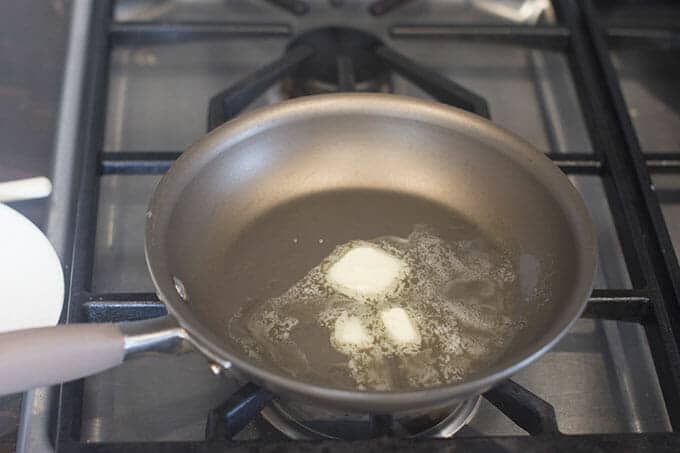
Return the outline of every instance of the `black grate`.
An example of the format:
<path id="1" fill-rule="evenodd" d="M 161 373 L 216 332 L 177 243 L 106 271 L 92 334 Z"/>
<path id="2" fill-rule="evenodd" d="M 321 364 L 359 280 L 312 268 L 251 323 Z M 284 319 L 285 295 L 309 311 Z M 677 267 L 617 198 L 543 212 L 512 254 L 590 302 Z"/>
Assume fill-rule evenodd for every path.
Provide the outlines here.
<path id="1" fill-rule="evenodd" d="M 209 423 L 209 442 L 88 443 L 80 441 L 80 420 L 83 380 L 61 385 L 58 399 L 54 442 L 58 452 L 285 451 L 289 449 L 326 452 L 403 450 L 408 451 L 448 451 L 455 448 L 469 452 L 503 448 L 512 451 L 545 450 L 576 451 L 611 450 L 680 451 L 680 316 L 680 271 L 650 179 L 650 172 L 680 173 L 680 153 L 642 154 L 608 55 L 609 47 L 666 48 L 679 46 L 678 31 L 661 29 L 605 28 L 588 0 L 554 0 L 554 5 L 561 23 L 558 27 L 478 26 L 395 24 L 390 29 L 393 38 L 465 40 L 518 43 L 527 47 L 559 50 L 568 57 L 595 153 L 548 155 L 567 174 L 594 174 L 602 177 L 634 289 L 594 290 L 583 316 L 640 323 L 646 332 L 672 428 L 672 433 L 565 435 L 558 431 L 552 406 L 512 381 L 505 381 L 484 396 L 531 436 L 489 436 L 457 437 L 446 440 L 411 440 L 387 438 L 351 443 L 340 441 L 272 442 L 252 441 L 245 444 L 227 440 L 222 430 L 239 428 L 229 420 L 222 427 L 219 418 Z M 165 314 L 165 308 L 152 293 L 92 294 L 91 288 L 98 196 L 98 178 L 103 174 L 159 174 L 166 171 L 180 153 L 171 149 L 160 153 L 130 151 L 117 153 L 102 152 L 105 107 L 110 49 L 118 43 L 171 42 L 201 39 L 227 39 L 237 36 L 259 37 L 292 34 L 288 24 L 182 23 L 112 23 L 111 1 L 96 1 L 93 9 L 79 144 L 83 156 L 73 233 L 73 250 L 65 316 L 67 322 L 94 322 L 145 319 Z M 252 399 L 236 401 L 250 408 L 266 403 L 267 397 L 252 388 L 242 390 Z M 388 6 L 405 2 L 378 2 Z M 295 2 L 274 2 L 281 5 Z"/>
<path id="2" fill-rule="evenodd" d="M 208 132 L 236 116 L 255 99 L 276 82 L 280 82 L 287 74 L 294 74 L 297 79 L 316 78 L 334 84 L 332 91 L 352 92 L 356 90 L 355 82 L 359 77 L 380 79 L 384 72 L 392 71 L 404 77 L 440 102 L 464 109 L 490 119 L 489 109 L 485 100 L 471 91 L 385 45 L 368 33 L 348 27 L 324 27 L 304 33 L 293 41 L 284 55 L 250 74 L 210 99 L 208 111 Z"/>

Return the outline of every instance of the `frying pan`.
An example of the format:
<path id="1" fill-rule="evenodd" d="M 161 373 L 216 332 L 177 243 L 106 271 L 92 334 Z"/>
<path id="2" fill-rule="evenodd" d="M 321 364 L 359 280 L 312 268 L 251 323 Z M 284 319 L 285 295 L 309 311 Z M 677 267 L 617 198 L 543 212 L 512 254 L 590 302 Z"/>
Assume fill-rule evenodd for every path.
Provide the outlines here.
<path id="1" fill-rule="evenodd" d="M 0 394 L 85 376 L 116 365 L 133 353 L 174 347 L 183 339 L 201 352 L 212 362 L 276 393 L 346 410 L 390 413 L 438 407 L 481 393 L 536 359 L 558 341 L 581 314 L 591 290 L 595 267 L 596 247 L 593 226 L 581 199 L 566 177 L 545 156 L 523 140 L 474 115 L 445 105 L 393 95 L 371 94 L 336 94 L 301 98 L 245 114 L 210 133 L 181 156 L 156 187 L 147 214 L 145 252 L 157 294 L 167 307 L 170 316 L 148 321 L 117 324 L 70 325 L 0 335 Z M 269 364 L 249 358 L 227 335 L 226 323 L 237 310 L 254 299 L 280 294 L 330 253 L 335 246 L 350 240 L 387 235 L 406 236 L 414 224 L 424 223 L 443 228 L 453 218 L 464 218 L 499 244 L 514 244 L 520 257 L 517 270 L 522 286 L 520 299 L 526 326 L 515 334 L 505 353 L 460 382 L 421 390 L 382 392 L 332 388 L 293 378 Z M 539 292 L 533 283 L 540 280 L 544 286 Z M 300 239 L 294 249 L 290 238 Z"/>

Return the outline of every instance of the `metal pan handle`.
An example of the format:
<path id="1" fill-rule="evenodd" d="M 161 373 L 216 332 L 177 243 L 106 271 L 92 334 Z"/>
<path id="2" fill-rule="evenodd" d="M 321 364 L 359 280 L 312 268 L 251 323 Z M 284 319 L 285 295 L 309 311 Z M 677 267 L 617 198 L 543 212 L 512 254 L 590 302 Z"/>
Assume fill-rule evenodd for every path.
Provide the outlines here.
<path id="1" fill-rule="evenodd" d="M 0 334 L 0 396 L 25 391 L 36 387 L 55 384 L 95 374 L 118 365 L 129 356 L 148 351 L 161 351 L 174 352 L 186 348 L 186 333 L 171 316 L 149 320 L 121 323 L 59 325 L 55 327 L 28 329 Z"/>

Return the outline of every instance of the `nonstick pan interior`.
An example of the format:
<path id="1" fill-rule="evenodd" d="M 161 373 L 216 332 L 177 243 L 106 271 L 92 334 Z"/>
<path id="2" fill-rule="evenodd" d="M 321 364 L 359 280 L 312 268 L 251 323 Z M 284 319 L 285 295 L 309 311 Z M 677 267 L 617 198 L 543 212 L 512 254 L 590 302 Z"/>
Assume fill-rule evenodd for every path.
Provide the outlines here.
<path id="1" fill-rule="evenodd" d="M 461 239 L 472 232 L 513 251 L 521 282 L 521 302 L 527 322 L 505 354 L 446 395 L 455 396 L 479 390 L 529 362 L 554 342 L 579 315 L 591 288 L 595 250 L 592 228 L 582 202 L 562 173 L 526 143 L 469 114 L 428 103 L 392 96 L 368 95 L 337 95 L 306 99 L 257 112 L 218 129 L 187 152 L 161 182 L 150 208 L 147 230 L 147 259 L 162 298 L 206 354 L 231 362 L 259 382 L 279 390 L 325 398 L 323 391 L 330 390 L 327 398 L 343 404 L 360 400 L 355 394 L 314 387 L 315 382 L 293 382 L 275 368 L 249 358 L 226 336 L 227 321 L 241 307 L 283 292 L 332 251 L 334 247 L 349 240 L 388 235 L 407 236 L 415 224 L 430 224 L 449 240 Z M 398 407 L 408 400 L 394 399 L 385 406 Z"/>

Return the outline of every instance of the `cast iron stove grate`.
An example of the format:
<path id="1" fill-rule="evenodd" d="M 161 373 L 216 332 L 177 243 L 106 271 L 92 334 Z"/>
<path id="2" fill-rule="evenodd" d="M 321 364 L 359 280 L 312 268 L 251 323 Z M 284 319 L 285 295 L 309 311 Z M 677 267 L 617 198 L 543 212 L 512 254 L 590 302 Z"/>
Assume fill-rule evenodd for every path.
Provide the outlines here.
<path id="1" fill-rule="evenodd" d="M 307 32 L 294 39 L 282 57 L 261 68 L 225 90 L 215 95 L 210 101 L 208 113 L 208 132 L 232 118 L 273 84 L 289 74 L 292 80 L 288 84 L 305 85 L 293 87 L 293 93 L 298 95 L 315 94 L 322 92 L 344 92 L 359 91 L 360 84 L 368 85 L 369 89 L 360 91 L 377 91 L 381 81 L 387 79 L 390 71 L 400 74 L 440 101 L 472 112 L 490 119 L 488 106 L 483 98 L 432 70 L 425 67 L 382 43 L 376 38 L 365 32 L 347 27 L 328 27 Z M 307 86 L 314 82 L 318 88 L 323 84 L 324 88 L 310 90 Z"/>
<path id="2" fill-rule="evenodd" d="M 642 154 L 608 55 L 608 45 L 660 48 L 679 47 L 678 31 L 604 27 L 589 1 L 557 0 L 553 2 L 560 21 L 557 27 L 428 25 L 402 24 L 390 27 L 391 36 L 406 39 L 447 39 L 502 42 L 563 52 L 568 58 L 594 147 L 595 154 L 548 154 L 565 173 L 602 175 L 634 289 L 593 290 L 584 317 L 640 323 L 645 328 L 673 432 L 667 433 L 564 435 L 558 431 L 553 406 L 509 379 L 483 396 L 531 436 L 481 436 L 415 440 L 386 436 L 364 441 L 252 441 L 241 443 L 228 439 L 269 400 L 269 394 L 250 384 L 211 415 L 205 442 L 88 443 L 80 440 L 83 380 L 63 384 L 58 394 L 56 423 L 54 427 L 55 445 L 57 452 L 284 451 L 297 450 L 330 452 L 402 450 L 407 451 L 477 451 L 502 448 L 512 451 L 543 450 L 680 450 L 680 314 L 680 270 L 650 180 L 650 172 L 680 172 L 680 152 L 661 155 Z M 289 36 L 292 29 L 285 24 L 187 23 L 112 23 L 112 6 L 110 1 L 97 1 L 93 6 L 78 150 L 81 154 L 80 183 L 76 196 L 76 215 L 72 227 L 73 249 L 71 257 L 66 322 L 96 322 L 145 319 L 165 314 L 165 309 L 152 293 L 93 294 L 89 290 L 92 276 L 99 176 L 109 174 L 162 174 L 178 156 L 178 152 L 102 152 L 103 132 L 109 56 L 112 47 L 119 43 L 170 42 L 211 38 Z M 447 100 L 454 82 L 446 81 L 442 99 L 456 105 L 474 100 L 467 108 L 483 115 L 484 100 L 464 89 Z M 371 48 L 392 70 L 400 71 L 399 55 L 379 44 Z M 338 86 L 345 90 L 351 87 L 347 61 L 338 63 Z M 442 78 L 416 66 L 416 78 L 425 78 L 424 88 L 438 85 Z M 215 116 L 214 123 L 223 121 L 246 106 L 253 93 L 249 93 L 231 110 Z M 265 73 L 241 83 L 260 93 L 262 84 L 274 83 Z M 390 418 L 373 417 L 377 435 L 390 430 Z M 281 59 L 290 63 L 291 52 L 301 61 L 312 56 L 293 47 Z M 233 87 L 216 98 L 219 103 L 235 94 Z M 402 2 L 379 2 L 384 6 L 399 6 Z M 286 72 L 278 71 L 275 80 Z"/>

